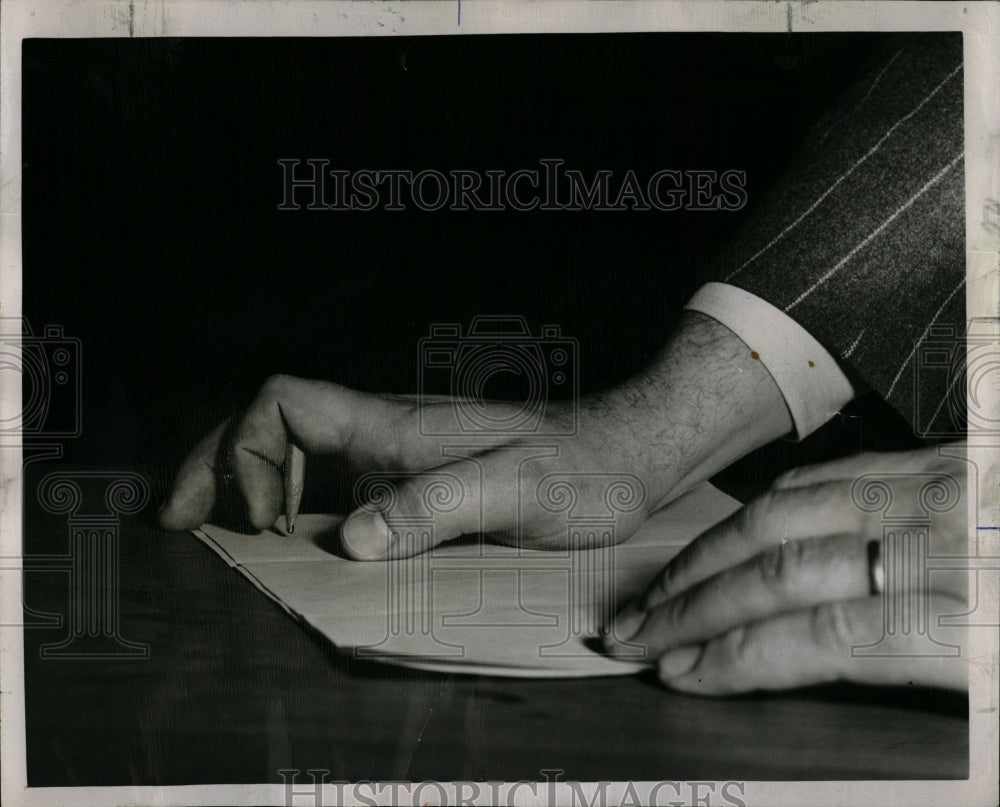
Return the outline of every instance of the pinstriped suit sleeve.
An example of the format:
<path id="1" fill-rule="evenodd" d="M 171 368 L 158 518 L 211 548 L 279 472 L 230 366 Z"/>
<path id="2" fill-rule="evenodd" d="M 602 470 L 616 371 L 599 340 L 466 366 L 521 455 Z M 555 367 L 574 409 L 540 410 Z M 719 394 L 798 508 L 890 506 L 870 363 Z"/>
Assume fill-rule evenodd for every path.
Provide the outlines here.
<path id="1" fill-rule="evenodd" d="M 918 433 L 943 434 L 956 431 L 947 395 L 959 380 L 954 373 L 925 370 L 922 346 L 965 333 L 965 251 L 962 42 L 960 34 L 923 34 L 896 40 L 881 60 L 811 131 L 791 167 L 712 265 L 711 279 L 736 286 L 767 301 L 803 326 L 841 363 L 903 415 Z"/>

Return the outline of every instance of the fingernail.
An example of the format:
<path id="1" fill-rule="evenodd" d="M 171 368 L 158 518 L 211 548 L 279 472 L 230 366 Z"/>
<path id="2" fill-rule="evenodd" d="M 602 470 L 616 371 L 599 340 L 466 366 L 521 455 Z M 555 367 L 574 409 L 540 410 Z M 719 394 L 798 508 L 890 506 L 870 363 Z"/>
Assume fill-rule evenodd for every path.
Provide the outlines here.
<path id="1" fill-rule="evenodd" d="M 701 655 L 702 647 L 687 647 L 669 651 L 660 658 L 658 666 L 661 677 L 672 678 L 683 675 L 694 669 Z"/>
<path id="2" fill-rule="evenodd" d="M 613 622 L 603 631 L 606 637 L 613 636 L 620 640 L 626 640 L 634 636 L 641 626 L 646 616 L 646 612 L 642 610 L 634 603 L 630 603 L 614 617 Z"/>
<path id="3" fill-rule="evenodd" d="M 612 655 L 632 655 L 636 654 L 636 647 L 625 643 L 637 634 L 645 618 L 646 614 L 633 603 L 627 606 L 617 614 L 612 622 L 601 629 L 602 641 L 605 651 Z"/>
<path id="4" fill-rule="evenodd" d="M 363 508 L 356 511 L 342 524 L 341 535 L 343 547 L 348 554 L 358 560 L 372 560 L 384 558 L 388 555 L 390 547 L 390 535 L 386 524 L 380 512 Z"/>

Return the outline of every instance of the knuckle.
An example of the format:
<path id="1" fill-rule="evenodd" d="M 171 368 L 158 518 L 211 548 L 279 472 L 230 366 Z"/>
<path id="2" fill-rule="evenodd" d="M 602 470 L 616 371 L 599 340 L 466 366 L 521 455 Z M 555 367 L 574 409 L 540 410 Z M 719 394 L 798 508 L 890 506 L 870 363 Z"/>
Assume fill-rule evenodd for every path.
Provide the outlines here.
<path id="1" fill-rule="evenodd" d="M 669 595 L 676 577 L 675 563 L 671 562 L 657 575 L 649 593 L 653 595 L 657 595 L 661 598 Z"/>
<path id="2" fill-rule="evenodd" d="M 424 503 L 424 493 L 425 483 L 420 476 L 414 479 L 397 486 L 395 490 L 395 494 L 387 510 L 387 516 L 397 518 L 413 517 L 423 514 L 425 510 Z"/>
<path id="3" fill-rule="evenodd" d="M 679 626 L 687 624 L 691 613 L 692 597 L 685 593 L 665 601 L 659 608 L 660 612 L 659 617 L 660 624 L 670 630 L 674 630 Z"/>
<path id="4" fill-rule="evenodd" d="M 573 501 L 579 498 L 579 492 L 573 481 L 557 478 L 546 481 L 546 477 L 552 472 L 551 467 L 540 459 L 529 459 L 517 465 L 517 491 L 523 513 L 530 518 L 557 521 L 565 516 L 564 507 L 569 507 Z"/>
<path id="5" fill-rule="evenodd" d="M 404 457 L 408 454 L 405 449 L 413 441 L 418 432 L 416 404 L 404 403 L 387 408 L 388 414 L 383 423 L 377 418 L 362 419 L 365 429 L 366 435 L 381 441 L 388 456 L 393 457 Z M 356 431 L 350 435 L 355 436 Z"/>
<path id="6" fill-rule="evenodd" d="M 937 446 L 923 449 L 914 454 L 914 465 L 919 469 L 935 472 L 951 472 L 964 468 L 964 463 L 949 454 L 941 454 Z"/>
<path id="7" fill-rule="evenodd" d="M 539 492 L 538 488 L 545 478 L 551 471 L 550 465 L 542 459 L 538 458 L 532 458 L 526 460 L 519 464 L 518 469 L 518 475 L 522 488 L 526 489 L 534 493 Z"/>
<path id="8" fill-rule="evenodd" d="M 766 649 L 761 643 L 753 626 L 739 625 L 723 635 L 708 642 L 704 649 L 702 667 L 709 676 L 699 690 L 705 694 L 728 695 L 736 694 L 758 688 L 755 684 L 766 667 Z"/>
<path id="9" fill-rule="evenodd" d="M 776 508 L 776 501 L 781 493 L 770 489 L 752 501 L 744 508 L 744 512 L 740 525 L 740 529 L 744 536 L 754 542 L 766 541 L 772 516 Z"/>
<path id="10" fill-rule="evenodd" d="M 949 466 L 940 472 L 946 475 L 963 490 L 967 489 L 969 482 L 970 474 L 970 470 L 966 463 L 960 463 L 953 460 Z"/>
<path id="11" fill-rule="evenodd" d="M 848 648 L 856 643 L 857 629 L 849 610 L 843 602 L 835 601 L 821 604 L 815 607 L 812 612 L 810 622 L 810 632 L 816 644 L 821 647 L 832 648 Z"/>
<path id="12" fill-rule="evenodd" d="M 715 641 L 717 655 L 721 665 L 731 670 L 742 668 L 756 663 L 760 652 L 759 645 L 753 641 L 753 634 L 746 625 L 739 625 Z"/>
<path id="13" fill-rule="evenodd" d="M 758 555 L 756 566 L 762 581 L 766 587 L 779 592 L 785 592 L 793 587 L 797 572 L 803 566 L 805 550 L 801 541 L 786 541 Z"/>
<path id="14" fill-rule="evenodd" d="M 794 485 L 801 475 L 800 469 L 794 468 L 781 474 L 773 480 L 770 490 L 777 490 Z"/>
<path id="15" fill-rule="evenodd" d="M 280 398 L 288 386 L 289 381 L 292 377 L 285 374 L 272 374 L 265 379 L 259 391 L 258 396 L 270 400 Z"/>

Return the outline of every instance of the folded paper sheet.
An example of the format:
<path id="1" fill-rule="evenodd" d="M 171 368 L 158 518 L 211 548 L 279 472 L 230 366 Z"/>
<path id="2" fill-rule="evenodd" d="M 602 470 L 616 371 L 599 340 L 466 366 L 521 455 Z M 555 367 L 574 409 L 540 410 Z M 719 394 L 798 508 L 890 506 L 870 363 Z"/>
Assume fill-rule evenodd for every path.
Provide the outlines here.
<path id="1" fill-rule="evenodd" d="M 558 552 L 524 550 L 471 539 L 449 543 L 411 558 L 385 562 L 353 562 L 337 555 L 339 516 L 300 515 L 293 536 L 274 530 L 254 535 L 238 534 L 207 524 L 194 534 L 290 613 L 357 657 L 450 672 L 539 677 L 630 674 L 647 664 L 639 647 L 631 660 L 614 660 L 590 648 L 594 637 L 617 608 L 642 591 L 666 562 L 689 540 L 740 507 L 735 500 L 706 483 L 654 514 L 635 535 L 620 544 L 593 549 Z"/>

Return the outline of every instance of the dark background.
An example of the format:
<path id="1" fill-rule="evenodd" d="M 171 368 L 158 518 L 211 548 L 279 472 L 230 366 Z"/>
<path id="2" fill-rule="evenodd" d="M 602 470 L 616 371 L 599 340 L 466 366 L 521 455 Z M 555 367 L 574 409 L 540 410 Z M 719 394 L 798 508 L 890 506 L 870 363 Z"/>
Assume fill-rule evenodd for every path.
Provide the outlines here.
<path id="1" fill-rule="evenodd" d="M 663 343 L 685 300 L 700 283 L 711 254 L 762 196 L 803 133 L 838 92 L 863 71 L 886 34 L 814 35 L 637 34 L 335 39 L 28 40 L 24 43 L 23 310 L 37 335 L 48 323 L 81 340 L 82 435 L 64 443 L 66 460 L 143 471 L 161 496 L 185 450 L 275 371 L 328 379 L 370 391 L 415 392 L 419 369 L 416 343 L 437 322 L 465 324 L 476 314 L 521 314 L 533 329 L 554 322 L 579 343 L 581 393 L 601 388 L 639 369 Z M 536 169 L 540 158 L 558 157 L 586 174 L 609 168 L 617 182 L 628 168 L 644 179 L 660 168 L 746 170 L 749 205 L 741 212 L 350 212 L 280 211 L 282 176 L 278 158 L 329 158 L 332 169 Z M 860 439 L 887 435 L 898 424 L 875 404 L 866 404 L 801 446 L 778 445 L 735 470 L 759 484 L 789 462 L 858 449 Z"/>

